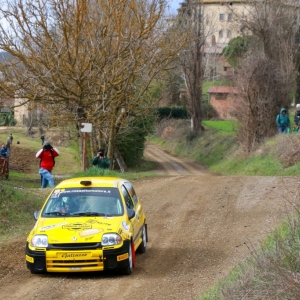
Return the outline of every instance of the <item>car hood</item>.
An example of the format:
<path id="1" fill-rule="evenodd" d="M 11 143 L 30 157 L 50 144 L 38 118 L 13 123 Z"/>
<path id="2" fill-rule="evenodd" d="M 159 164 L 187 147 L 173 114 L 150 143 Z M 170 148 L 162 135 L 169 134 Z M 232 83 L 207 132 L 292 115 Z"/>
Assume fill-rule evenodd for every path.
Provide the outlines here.
<path id="1" fill-rule="evenodd" d="M 114 232 L 117 233 L 121 231 L 129 228 L 129 224 L 127 225 L 124 217 L 80 217 L 76 218 L 40 218 L 37 222 L 35 228 L 35 234 L 46 234 L 48 237 L 48 244 L 65 243 L 87 243 L 100 242 L 104 233 L 110 233 Z"/>

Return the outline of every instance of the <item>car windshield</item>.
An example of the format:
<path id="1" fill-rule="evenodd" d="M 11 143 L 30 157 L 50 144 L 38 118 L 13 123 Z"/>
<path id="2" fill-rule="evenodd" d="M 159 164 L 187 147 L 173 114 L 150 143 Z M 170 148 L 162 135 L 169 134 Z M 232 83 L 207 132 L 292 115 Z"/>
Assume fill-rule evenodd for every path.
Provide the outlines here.
<path id="1" fill-rule="evenodd" d="M 68 188 L 64 189 L 55 189 L 51 195 L 44 208 L 42 214 L 43 217 L 64 216 L 74 217 L 83 216 L 121 216 L 124 212 L 123 206 L 118 189 L 116 188 Z"/>

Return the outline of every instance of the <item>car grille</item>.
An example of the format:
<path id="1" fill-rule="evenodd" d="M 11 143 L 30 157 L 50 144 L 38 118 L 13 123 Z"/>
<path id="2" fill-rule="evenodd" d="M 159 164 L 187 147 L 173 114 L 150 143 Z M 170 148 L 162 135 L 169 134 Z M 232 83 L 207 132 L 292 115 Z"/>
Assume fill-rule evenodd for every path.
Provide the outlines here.
<path id="1" fill-rule="evenodd" d="M 101 266 L 103 265 L 102 260 L 98 259 L 94 260 L 76 260 L 72 261 L 68 260 L 59 260 L 47 261 L 47 269 L 52 268 L 79 268 L 96 267 Z"/>
<path id="2" fill-rule="evenodd" d="M 100 242 L 98 243 L 72 243 L 56 244 L 52 244 L 48 245 L 48 249 L 51 250 L 55 249 L 68 250 L 76 250 L 93 249 L 100 248 L 102 247 Z"/>

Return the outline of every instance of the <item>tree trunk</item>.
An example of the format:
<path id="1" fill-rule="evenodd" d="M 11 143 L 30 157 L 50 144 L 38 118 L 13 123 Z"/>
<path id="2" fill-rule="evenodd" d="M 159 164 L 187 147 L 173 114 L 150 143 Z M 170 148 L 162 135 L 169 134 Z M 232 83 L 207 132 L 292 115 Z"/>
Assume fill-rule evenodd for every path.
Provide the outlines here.
<path id="1" fill-rule="evenodd" d="M 42 124 L 43 114 L 41 110 L 39 109 L 37 109 L 37 119 L 38 127 L 40 135 L 42 135 L 44 132 Z"/>
<path id="2" fill-rule="evenodd" d="M 107 155 L 111 162 L 110 167 L 110 169 L 113 169 L 113 163 L 115 143 L 115 129 L 116 119 L 115 114 L 110 121 L 109 142 L 108 140 L 108 151 Z"/>
<path id="3" fill-rule="evenodd" d="M 121 154 L 117 148 L 115 148 L 114 155 L 114 157 L 116 161 L 117 162 L 121 172 L 124 173 L 128 171 L 128 169 L 125 163 Z"/>
<path id="4" fill-rule="evenodd" d="M 31 111 L 28 112 L 28 116 L 27 131 L 27 136 L 31 136 L 32 134 L 32 128 L 33 116 L 33 112 Z"/>

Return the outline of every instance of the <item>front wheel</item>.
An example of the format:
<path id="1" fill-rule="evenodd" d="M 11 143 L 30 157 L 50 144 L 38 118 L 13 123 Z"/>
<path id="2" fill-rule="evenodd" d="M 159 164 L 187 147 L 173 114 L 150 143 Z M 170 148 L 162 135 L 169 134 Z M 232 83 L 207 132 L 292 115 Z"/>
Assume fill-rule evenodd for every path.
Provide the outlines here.
<path id="1" fill-rule="evenodd" d="M 133 266 L 135 265 L 135 253 L 133 253 L 134 251 L 134 244 L 132 243 L 130 243 L 128 248 L 128 258 L 127 265 L 122 269 L 122 273 L 125 275 L 129 275 L 131 274 L 133 270 Z"/>
<path id="2" fill-rule="evenodd" d="M 146 226 L 144 223 L 142 230 L 142 243 L 139 245 L 138 250 L 139 253 L 145 253 L 147 245 L 147 233 Z"/>

